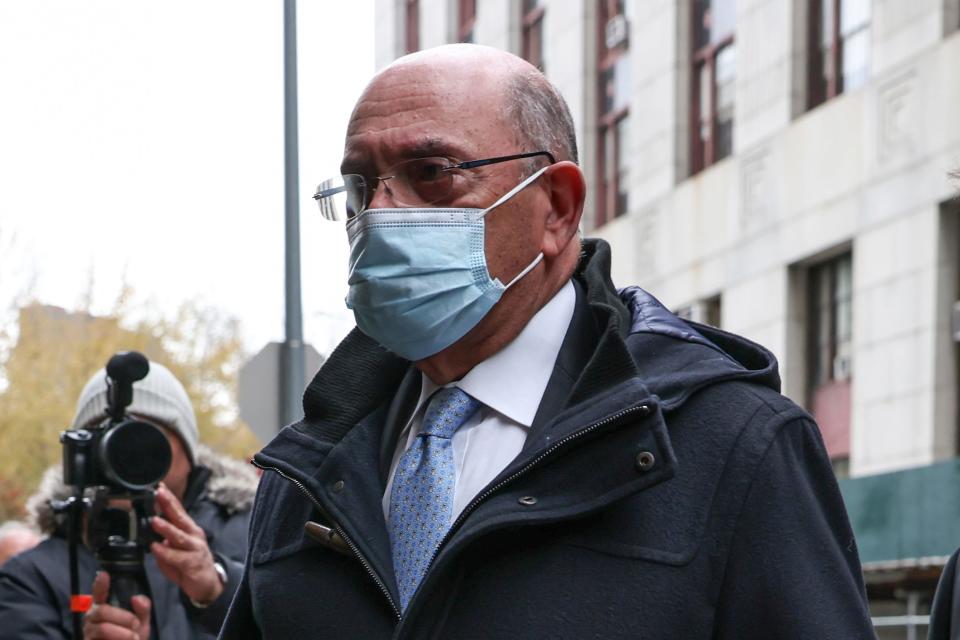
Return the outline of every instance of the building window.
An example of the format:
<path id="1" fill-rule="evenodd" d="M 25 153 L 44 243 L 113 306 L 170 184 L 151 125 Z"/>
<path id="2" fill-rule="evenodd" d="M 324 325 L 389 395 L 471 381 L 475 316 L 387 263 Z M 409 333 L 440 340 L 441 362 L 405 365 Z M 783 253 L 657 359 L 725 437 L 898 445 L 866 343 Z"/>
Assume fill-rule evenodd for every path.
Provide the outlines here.
<path id="1" fill-rule="evenodd" d="M 598 0 L 598 61 L 597 65 L 598 87 L 598 169 L 597 226 L 625 213 L 628 205 L 628 150 L 629 100 L 631 89 L 629 46 L 629 23 L 624 0 Z"/>
<path id="2" fill-rule="evenodd" d="M 960 197 L 941 203 L 936 262 L 938 266 L 936 315 L 947 320 L 938 328 L 934 354 L 934 368 L 937 373 L 937 388 L 936 419 L 939 443 L 935 455 L 960 455 Z M 960 188 L 960 173 L 956 178 Z"/>
<path id="3" fill-rule="evenodd" d="M 474 28 L 476 20 L 476 0 L 459 0 L 458 23 L 458 41 L 466 43 L 474 43 Z"/>
<path id="4" fill-rule="evenodd" d="M 545 11 L 544 0 L 523 0 L 521 22 L 521 47 L 522 57 L 543 72 L 545 72 L 543 56 L 543 20 Z"/>
<path id="5" fill-rule="evenodd" d="M 850 453 L 850 412 L 852 364 L 852 259 L 850 252 L 812 267 L 808 273 L 809 300 L 808 331 L 808 374 L 809 406 L 820 427 L 828 452 L 837 469 L 844 469 Z"/>
<path id="6" fill-rule="evenodd" d="M 808 96 L 808 108 L 812 108 L 844 92 L 856 89 L 866 82 L 868 75 L 870 44 L 870 0 L 811 0 L 809 17 Z"/>
<path id="7" fill-rule="evenodd" d="M 734 39 L 735 17 L 735 0 L 695 0 L 693 13 L 692 120 L 692 154 L 691 175 L 730 155 L 733 149 L 733 136 L 736 58 Z"/>
<path id="8" fill-rule="evenodd" d="M 405 0 L 405 11 L 404 15 L 405 27 L 405 49 L 406 53 L 412 53 L 420 49 L 419 38 L 419 4 L 418 0 Z"/>
<path id="9" fill-rule="evenodd" d="M 677 309 L 675 313 L 678 317 L 718 328 L 721 326 L 721 317 L 722 307 L 720 294 L 716 296 L 698 301 L 689 305 Z"/>

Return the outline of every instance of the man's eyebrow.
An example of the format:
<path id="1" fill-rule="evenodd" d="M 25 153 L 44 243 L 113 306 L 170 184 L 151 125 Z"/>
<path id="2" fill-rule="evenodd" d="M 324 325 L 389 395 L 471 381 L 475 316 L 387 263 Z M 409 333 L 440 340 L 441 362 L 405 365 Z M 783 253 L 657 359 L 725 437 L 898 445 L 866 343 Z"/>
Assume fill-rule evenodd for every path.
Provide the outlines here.
<path id="1" fill-rule="evenodd" d="M 440 138 L 427 138 L 405 146 L 395 152 L 396 161 L 435 156 L 445 157 L 461 161 L 475 159 L 466 157 L 467 153 L 462 146 L 452 140 Z M 354 153 L 345 156 L 341 164 L 341 173 L 375 173 L 369 158 L 366 154 Z"/>
<path id="2" fill-rule="evenodd" d="M 463 157 L 464 149 L 452 141 L 439 138 L 431 138 L 425 140 L 419 141 L 403 149 L 401 153 L 404 157 L 412 158 L 436 156 L 449 157 L 461 160 L 467 159 Z"/>
<path id="3" fill-rule="evenodd" d="M 350 174 L 354 174 L 358 173 L 363 174 L 366 168 L 366 160 L 363 156 L 357 155 L 352 156 L 345 156 L 341 163 L 340 170 L 342 175 Z"/>

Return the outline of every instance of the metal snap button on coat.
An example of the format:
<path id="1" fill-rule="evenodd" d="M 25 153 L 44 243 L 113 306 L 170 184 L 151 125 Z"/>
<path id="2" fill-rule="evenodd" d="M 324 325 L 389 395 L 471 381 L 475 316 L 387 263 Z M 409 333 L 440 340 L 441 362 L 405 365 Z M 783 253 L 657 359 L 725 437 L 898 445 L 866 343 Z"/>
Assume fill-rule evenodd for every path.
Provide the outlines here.
<path id="1" fill-rule="evenodd" d="M 643 472 L 647 471 L 653 467 L 655 463 L 655 457 L 650 451 L 642 451 L 635 457 L 635 467 L 639 472 Z"/>
<path id="2" fill-rule="evenodd" d="M 337 480 L 332 486 L 332 490 L 334 493 L 338 493 L 342 491 L 345 485 L 344 481 L 340 480 Z"/>
<path id="3" fill-rule="evenodd" d="M 537 499 L 532 496 L 525 496 L 518 499 L 518 503 L 524 506 L 532 506 L 537 503 Z"/>

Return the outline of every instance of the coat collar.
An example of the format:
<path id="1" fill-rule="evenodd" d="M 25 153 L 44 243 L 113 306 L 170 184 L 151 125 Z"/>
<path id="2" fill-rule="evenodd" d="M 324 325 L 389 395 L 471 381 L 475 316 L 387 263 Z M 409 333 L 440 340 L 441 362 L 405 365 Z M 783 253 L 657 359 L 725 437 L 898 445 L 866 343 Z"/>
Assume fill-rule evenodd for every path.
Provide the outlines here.
<path id="1" fill-rule="evenodd" d="M 601 240 L 584 240 L 581 259 L 574 277 L 578 300 L 571 325 L 524 449 L 515 464 L 525 463 L 554 442 L 573 433 L 579 425 L 573 417 L 603 399 L 602 405 L 611 414 L 628 409 L 626 396 L 611 396 L 610 389 L 642 388 L 651 401 L 667 412 L 677 409 L 695 390 L 723 380 L 744 379 L 779 388 L 775 359 L 767 350 L 736 336 L 679 319 L 639 287 L 617 291 L 610 278 L 610 247 Z M 304 394 L 304 419 L 287 428 L 257 456 L 259 461 L 281 468 L 297 477 L 314 478 L 322 459 L 350 430 L 375 413 L 382 417 L 375 474 L 385 483 L 385 468 L 399 432 L 419 389 L 419 374 L 408 362 L 388 352 L 356 329 L 340 344 L 314 378 Z"/>
<path id="2" fill-rule="evenodd" d="M 384 484 L 389 457 L 384 452 L 392 451 L 398 434 L 419 392 L 419 374 L 410 363 L 387 351 L 361 332 L 354 329 L 334 351 L 309 385 L 304 395 L 304 419 L 287 427 L 255 457 L 262 466 L 272 466 L 293 477 L 302 478 L 309 489 L 317 477 L 327 455 L 356 425 L 370 423 L 374 416 L 379 416 L 380 436 L 377 440 L 376 475 Z M 544 448 L 574 432 L 579 425 L 572 418 L 598 398 L 607 398 L 603 406 L 611 415 L 629 408 L 628 404 L 638 398 L 611 397 L 609 391 L 628 385 L 646 389 L 626 340 L 630 328 L 631 314 L 619 297 L 609 277 L 610 257 L 609 246 L 598 240 L 586 240 L 574 280 L 577 293 L 577 303 L 572 321 L 527 442 L 521 454 L 508 470 L 533 458 Z"/>

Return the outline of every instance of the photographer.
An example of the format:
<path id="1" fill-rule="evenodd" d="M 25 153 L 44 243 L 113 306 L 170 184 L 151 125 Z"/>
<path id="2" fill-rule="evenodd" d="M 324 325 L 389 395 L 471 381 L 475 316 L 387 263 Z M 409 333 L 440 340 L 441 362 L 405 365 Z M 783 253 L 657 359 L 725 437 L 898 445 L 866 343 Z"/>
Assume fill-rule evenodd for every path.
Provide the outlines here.
<path id="1" fill-rule="evenodd" d="M 198 444 L 198 432 L 194 413 L 184 388 L 164 366 L 151 362 L 148 376 L 134 384 L 133 402 L 127 409 L 130 416 L 159 426 L 172 449 L 172 463 L 156 496 L 156 513 L 150 525 L 163 541 L 151 544 L 143 562 L 151 597 L 135 596 L 131 612 L 106 604 L 110 576 L 98 570 L 96 559 L 85 546 L 78 551 L 81 592 L 92 593 L 94 604 L 84 617 L 84 638 L 215 638 L 240 577 L 246 546 L 247 522 L 258 478 L 247 465 L 217 455 Z M 60 465 L 48 470 L 37 493 L 27 503 L 34 526 L 50 536 L 35 548 L 12 559 L 0 569 L 0 628 L 4 637 L 27 638 L 72 638 L 67 541 L 63 519 L 52 512 L 51 501 L 66 498 L 72 492 L 63 483 Z M 101 370 L 90 379 L 80 396 L 72 429 L 84 428 L 104 420 L 107 405 L 105 372 Z"/>

